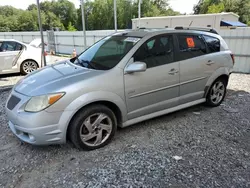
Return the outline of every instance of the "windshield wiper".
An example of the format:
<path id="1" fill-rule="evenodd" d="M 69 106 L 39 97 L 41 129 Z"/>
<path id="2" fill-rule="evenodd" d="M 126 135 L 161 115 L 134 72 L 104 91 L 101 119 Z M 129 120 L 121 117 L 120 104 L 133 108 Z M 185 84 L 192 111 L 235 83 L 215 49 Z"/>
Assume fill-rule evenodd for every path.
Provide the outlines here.
<path id="1" fill-rule="evenodd" d="M 76 57 L 76 61 L 77 59 L 78 64 L 82 64 L 81 63 L 79 59 L 77 55 Z"/>
<path id="2" fill-rule="evenodd" d="M 85 60 L 81 60 L 81 64 L 85 63 L 89 66 L 94 69 L 96 69 L 96 68 L 92 63 L 92 62 Z M 88 67 L 87 66 L 87 68 L 88 68 Z"/>

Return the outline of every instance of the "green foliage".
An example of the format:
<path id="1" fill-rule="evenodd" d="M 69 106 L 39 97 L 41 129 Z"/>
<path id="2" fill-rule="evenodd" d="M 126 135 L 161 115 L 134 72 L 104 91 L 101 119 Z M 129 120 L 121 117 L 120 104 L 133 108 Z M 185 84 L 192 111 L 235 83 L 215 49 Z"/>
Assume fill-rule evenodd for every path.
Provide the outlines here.
<path id="1" fill-rule="evenodd" d="M 86 28 L 89 30 L 110 29 L 114 29 L 114 25 L 113 0 L 87 0 L 85 4 L 85 8 Z M 131 27 L 132 24 L 130 19 L 138 17 L 138 3 L 134 3 L 130 0 L 117 0 L 117 20 L 119 29 L 125 29 Z M 179 15 L 181 13 L 174 11 L 168 7 L 168 0 L 142 0 L 141 11 L 142 17 L 163 16 Z M 81 11 L 80 9 L 76 12 L 78 13 L 77 28 L 78 30 L 82 30 Z"/>
<path id="2" fill-rule="evenodd" d="M 239 15 L 240 17 L 240 21 L 247 23 L 250 21 L 250 0 L 200 0 L 196 6 L 194 8 L 194 13 L 197 14 L 215 13 L 226 12 L 233 12 Z"/>
<path id="3" fill-rule="evenodd" d="M 80 6 L 77 10 L 73 3 L 67 0 L 45 0 L 40 3 L 41 10 L 42 24 L 44 30 L 49 30 L 54 28 L 58 28 L 61 30 L 70 30 L 68 31 L 82 30 L 82 16 Z M 9 6 L 0 6 L 0 31 L 37 31 L 39 28 L 38 22 L 37 5 L 32 3 L 26 10 L 22 10 Z M 114 29 L 114 19 L 113 0 L 85 0 L 85 9 L 86 29 L 91 30 Z M 131 27 L 132 23 L 130 19 L 138 17 L 138 4 L 136 1 L 128 0 L 117 0 L 117 16 L 118 28 L 123 29 Z M 141 7 L 142 17 L 161 16 L 166 16 L 181 14 L 169 8 L 168 0 L 143 0 Z"/>
<path id="4" fill-rule="evenodd" d="M 77 29 L 73 26 L 71 22 L 69 22 L 69 24 L 67 28 L 68 31 L 77 31 Z"/>
<path id="5" fill-rule="evenodd" d="M 207 14 L 208 13 L 220 13 L 224 11 L 225 9 L 225 7 L 223 3 L 218 3 L 220 4 L 215 5 L 217 4 L 210 5 L 208 8 Z"/>

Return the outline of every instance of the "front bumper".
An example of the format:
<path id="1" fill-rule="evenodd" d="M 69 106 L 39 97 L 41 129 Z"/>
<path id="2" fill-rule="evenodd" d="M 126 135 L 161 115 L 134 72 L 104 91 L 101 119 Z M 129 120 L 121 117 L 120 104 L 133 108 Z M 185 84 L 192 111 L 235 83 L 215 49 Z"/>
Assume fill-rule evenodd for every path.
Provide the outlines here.
<path id="1" fill-rule="evenodd" d="M 41 145 L 60 144 L 66 142 L 64 141 L 62 132 L 58 129 L 58 125 L 50 125 L 45 127 L 33 128 L 23 128 L 22 126 L 14 125 L 10 120 L 9 122 L 9 126 L 13 133 L 21 140 L 27 143 L 29 143 L 35 145 Z"/>
<path id="2" fill-rule="evenodd" d="M 63 117 L 64 111 L 59 112 L 55 112 L 51 113 L 44 110 L 40 112 L 35 113 L 25 112 L 23 107 L 30 98 L 30 97 L 26 96 L 14 91 L 12 91 L 10 96 L 14 95 L 20 99 L 20 102 L 17 103 L 13 109 L 9 109 L 8 105 L 7 105 L 10 98 L 7 101 L 6 107 L 6 111 L 9 122 L 9 126 L 13 133 L 21 140 L 28 143 L 36 145 L 44 145 L 57 144 L 61 144 L 66 142 L 66 137 L 67 123 Z"/>

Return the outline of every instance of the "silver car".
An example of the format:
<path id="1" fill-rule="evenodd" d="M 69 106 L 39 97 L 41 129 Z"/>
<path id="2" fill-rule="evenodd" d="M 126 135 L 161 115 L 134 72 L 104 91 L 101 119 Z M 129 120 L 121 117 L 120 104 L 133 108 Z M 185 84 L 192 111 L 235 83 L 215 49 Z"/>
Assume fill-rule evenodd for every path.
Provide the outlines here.
<path id="1" fill-rule="evenodd" d="M 99 148 L 107 144 L 115 134 L 117 127 L 124 127 L 159 116 L 198 104 L 203 103 L 213 107 L 220 105 L 225 97 L 228 80 L 234 64 L 234 58 L 225 42 L 214 30 L 196 29 L 179 27 L 174 29 L 149 30 L 143 29 L 118 33 L 107 37 L 99 41 L 75 58 L 51 65 L 30 74 L 15 85 L 7 101 L 6 108 L 10 128 L 15 135 L 24 142 L 37 145 L 61 144 L 69 140 L 78 148 L 89 150 Z"/>

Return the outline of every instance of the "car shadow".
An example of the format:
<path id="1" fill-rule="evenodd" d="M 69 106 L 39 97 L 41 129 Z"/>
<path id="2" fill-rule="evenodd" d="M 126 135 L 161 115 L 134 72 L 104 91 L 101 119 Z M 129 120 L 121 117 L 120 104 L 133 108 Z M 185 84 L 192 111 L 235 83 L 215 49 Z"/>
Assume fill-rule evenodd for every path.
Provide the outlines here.
<path id="1" fill-rule="evenodd" d="M 12 73 L 10 74 L 1 74 L 0 76 L 0 80 L 3 79 L 8 79 L 6 78 L 10 77 L 22 76 L 22 74 L 20 73 Z"/>

